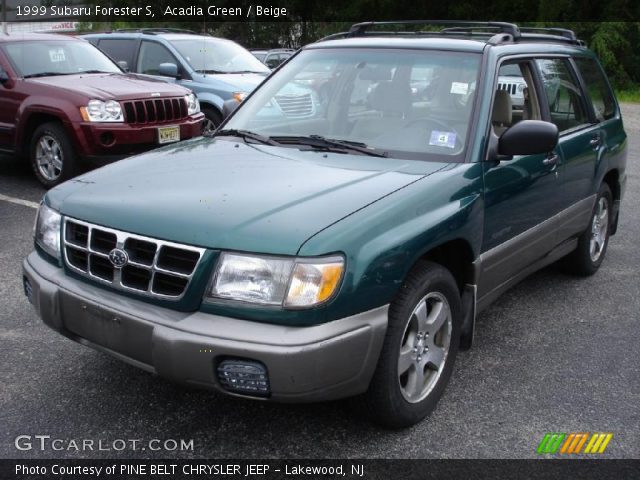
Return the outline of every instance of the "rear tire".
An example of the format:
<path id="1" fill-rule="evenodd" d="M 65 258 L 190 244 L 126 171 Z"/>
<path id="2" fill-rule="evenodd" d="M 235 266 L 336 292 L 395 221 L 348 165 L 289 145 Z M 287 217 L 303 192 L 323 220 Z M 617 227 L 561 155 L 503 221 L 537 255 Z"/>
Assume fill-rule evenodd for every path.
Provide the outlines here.
<path id="1" fill-rule="evenodd" d="M 611 191 L 607 184 L 603 183 L 600 188 L 598 194 L 587 229 L 579 236 L 577 248 L 561 261 L 561 268 L 568 273 L 583 276 L 589 276 L 594 274 L 598 270 L 604 259 L 610 236 L 612 217 L 612 196 Z"/>
<path id="2" fill-rule="evenodd" d="M 388 328 L 376 370 L 368 390 L 361 399 L 365 410 L 373 422 L 388 428 L 403 428 L 416 424 L 427 416 L 436 406 L 450 378 L 458 349 L 462 316 L 460 294 L 456 283 L 450 272 L 440 265 L 426 261 L 420 263 L 411 271 L 390 307 Z"/>
<path id="3" fill-rule="evenodd" d="M 35 130 L 30 143 L 29 156 L 31 167 L 37 178 L 46 188 L 51 188 L 76 175 L 77 171 L 77 160 L 70 139 L 61 124 L 54 122 L 49 122 L 40 126 Z"/>

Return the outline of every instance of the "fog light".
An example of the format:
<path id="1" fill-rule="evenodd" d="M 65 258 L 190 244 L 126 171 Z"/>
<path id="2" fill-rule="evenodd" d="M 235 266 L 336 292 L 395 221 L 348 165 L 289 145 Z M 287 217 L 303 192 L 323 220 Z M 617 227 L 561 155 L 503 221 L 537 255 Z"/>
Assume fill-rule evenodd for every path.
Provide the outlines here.
<path id="1" fill-rule="evenodd" d="M 26 277 L 27 276 L 23 277 L 23 284 L 24 292 L 28 300 L 32 305 L 33 303 L 33 289 L 31 284 L 28 278 Z"/>
<path id="2" fill-rule="evenodd" d="M 262 363 L 250 360 L 234 359 L 226 359 L 219 364 L 217 368 L 219 382 L 224 389 L 236 393 L 257 396 L 269 396 L 270 390 L 267 369 Z"/>

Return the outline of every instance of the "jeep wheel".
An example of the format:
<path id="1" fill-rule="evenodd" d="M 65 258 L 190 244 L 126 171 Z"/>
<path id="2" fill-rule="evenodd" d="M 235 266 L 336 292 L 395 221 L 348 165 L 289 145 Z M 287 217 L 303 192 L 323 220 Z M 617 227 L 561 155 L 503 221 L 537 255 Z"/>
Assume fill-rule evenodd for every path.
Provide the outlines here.
<path id="1" fill-rule="evenodd" d="M 581 235 L 578 240 L 578 247 L 562 261 L 562 265 L 567 272 L 582 276 L 586 276 L 593 275 L 599 268 L 604 258 L 608 244 L 611 227 L 612 215 L 612 196 L 611 191 L 607 184 L 602 184 L 599 191 L 592 213 L 588 228 Z"/>
<path id="2" fill-rule="evenodd" d="M 421 262 L 409 275 L 397 297 L 390 306 L 388 328 L 377 368 L 368 390 L 364 396 L 365 406 L 373 421 L 386 427 L 399 428 L 411 426 L 426 417 L 435 407 L 450 377 L 458 349 L 461 323 L 461 301 L 457 285 L 451 274 L 442 266 L 429 262 Z"/>
<path id="3" fill-rule="evenodd" d="M 50 188 L 75 175 L 75 157 L 71 143 L 66 133 L 60 124 L 51 122 L 42 125 L 35 130 L 31 141 L 29 153 L 31 166 L 37 178 L 45 187 Z"/>
<path id="4" fill-rule="evenodd" d="M 211 134 L 222 122 L 222 118 L 220 114 L 213 108 L 206 107 L 202 109 L 205 116 L 203 123 L 202 131 L 203 135 Z"/>

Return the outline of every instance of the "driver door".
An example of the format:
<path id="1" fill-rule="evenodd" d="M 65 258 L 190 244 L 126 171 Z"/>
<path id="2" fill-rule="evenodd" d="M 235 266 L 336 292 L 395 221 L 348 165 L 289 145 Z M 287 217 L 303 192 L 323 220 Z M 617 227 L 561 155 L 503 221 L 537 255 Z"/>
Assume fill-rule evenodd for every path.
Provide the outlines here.
<path id="1" fill-rule="evenodd" d="M 481 258 L 482 268 L 478 291 L 479 300 L 489 295 L 505 282 L 509 281 L 552 249 L 556 243 L 556 233 L 552 218 L 562 207 L 559 165 L 561 157 L 557 151 L 548 154 L 516 156 L 508 160 L 489 160 L 484 162 L 485 222 L 484 226 Z M 535 70 L 529 61 L 504 62 L 501 66 L 495 86 L 491 133 L 497 137 L 514 124 L 525 119 L 542 120 L 542 104 L 540 100 L 544 94 L 535 75 Z M 514 66 L 519 68 L 520 75 L 513 75 Z"/>

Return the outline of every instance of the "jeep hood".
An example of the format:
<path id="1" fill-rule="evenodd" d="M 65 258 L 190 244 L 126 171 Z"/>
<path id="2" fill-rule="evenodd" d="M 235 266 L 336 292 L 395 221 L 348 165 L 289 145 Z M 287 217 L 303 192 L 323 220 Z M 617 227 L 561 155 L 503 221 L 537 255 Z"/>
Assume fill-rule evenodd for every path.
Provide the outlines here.
<path id="1" fill-rule="evenodd" d="M 182 87 L 147 77 L 130 74 L 112 73 L 114 74 L 86 74 L 55 76 L 30 79 L 29 81 L 74 92 L 85 96 L 89 99 L 110 100 L 126 100 L 144 98 L 151 98 L 152 94 L 159 93 L 161 97 L 185 95 L 189 92 Z"/>
<path id="2" fill-rule="evenodd" d="M 414 161 L 309 151 L 273 146 L 249 145 L 229 139 L 205 139 L 201 138 L 167 147 L 113 164 L 64 183 L 48 193 L 45 201 L 63 214 L 100 225 L 161 239 L 203 247 L 280 254 L 296 254 L 305 240 L 348 215 L 405 186 L 444 167 L 443 163 Z"/>

